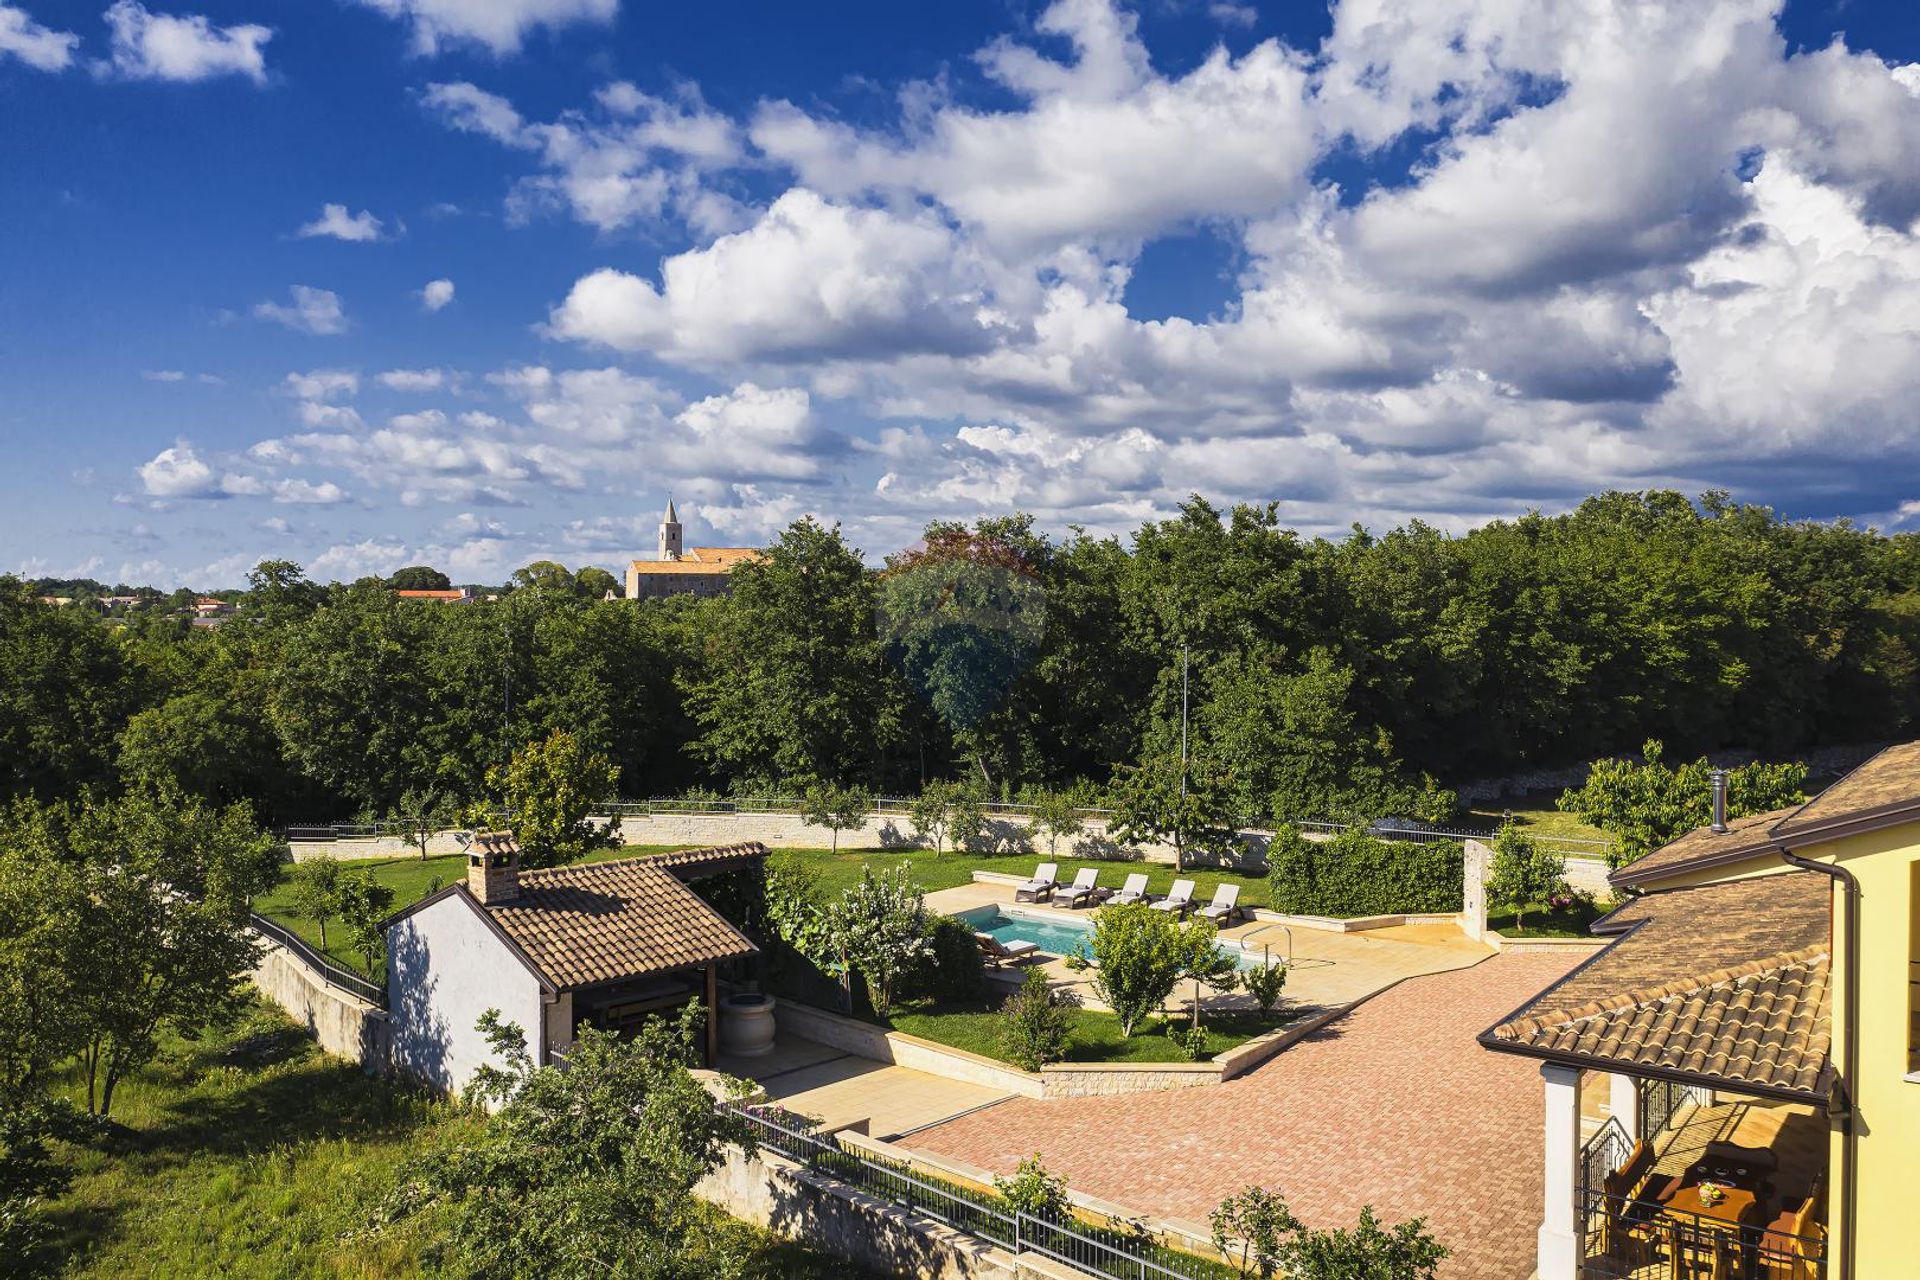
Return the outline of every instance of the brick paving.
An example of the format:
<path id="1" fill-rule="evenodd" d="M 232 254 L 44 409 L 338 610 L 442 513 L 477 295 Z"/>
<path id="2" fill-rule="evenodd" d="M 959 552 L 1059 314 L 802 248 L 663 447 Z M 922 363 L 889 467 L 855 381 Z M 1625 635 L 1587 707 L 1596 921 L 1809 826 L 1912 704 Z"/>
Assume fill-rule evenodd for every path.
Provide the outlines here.
<path id="1" fill-rule="evenodd" d="M 1000 1173 L 1035 1151 L 1074 1188 L 1145 1214 L 1204 1224 L 1211 1207 L 1252 1182 L 1278 1190 L 1302 1220 L 1319 1227 L 1350 1224 L 1367 1202 L 1389 1223 L 1419 1215 L 1453 1252 L 1441 1273 L 1450 1280 L 1526 1280 L 1533 1272 L 1541 1189 L 1542 1088 L 1537 1063 L 1481 1049 L 1473 1037 L 1570 969 L 1581 956 L 1505 953 L 1472 968 L 1410 979 L 1289 1049 L 1247 1076 L 1214 1088 L 1127 1097 L 1065 1100 L 1010 1100 L 913 1135 L 906 1144 Z"/>

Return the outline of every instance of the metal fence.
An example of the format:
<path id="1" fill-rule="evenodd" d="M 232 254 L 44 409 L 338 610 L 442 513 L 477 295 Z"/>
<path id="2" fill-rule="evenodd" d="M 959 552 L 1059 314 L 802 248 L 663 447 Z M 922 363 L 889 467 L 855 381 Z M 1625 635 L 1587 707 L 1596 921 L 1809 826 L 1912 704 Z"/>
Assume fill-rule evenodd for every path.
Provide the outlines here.
<path id="1" fill-rule="evenodd" d="M 295 933 L 267 917 L 257 913 L 250 913 L 251 928 L 290 950 L 304 963 L 319 973 L 326 983 L 382 1008 L 387 1007 L 387 993 L 385 987 L 344 969 L 330 961 Z"/>
<path id="2" fill-rule="evenodd" d="M 1168 1247 L 1132 1224 L 1104 1226 L 1075 1221 L 1070 1223 L 1014 1210 L 997 1196 L 940 1179 L 872 1153 L 849 1150 L 834 1136 L 803 1127 L 799 1119 L 775 1110 L 722 1103 L 725 1109 L 744 1120 L 759 1145 L 914 1213 L 1017 1253 L 1036 1253 L 1112 1280 L 1219 1280 L 1239 1274 L 1230 1267 Z"/>
<path id="3" fill-rule="evenodd" d="M 1732 1223 L 1626 1196 L 1597 1193 L 1583 1199 L 1583 1252 L 1580 1280 L 1616 1280 L 1655 1275 L 1673 1280 L 1826 1280 L 1825 1240 L 1754 1223 Z"/>

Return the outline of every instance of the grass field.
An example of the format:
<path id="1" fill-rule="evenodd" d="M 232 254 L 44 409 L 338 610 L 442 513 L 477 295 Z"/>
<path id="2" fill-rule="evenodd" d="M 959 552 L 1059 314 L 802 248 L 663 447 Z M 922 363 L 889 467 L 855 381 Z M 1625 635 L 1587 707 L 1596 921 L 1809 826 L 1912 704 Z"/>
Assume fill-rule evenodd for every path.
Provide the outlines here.
<path id="1" fill-rule="evenodd" d="M 1511 909 L 1489 913 L 1488 927 L 1508 938 L 1541 937 L 1592 937 L 1590 926 L 1595 919 L 1612 909 L 1613 903 L 1590 903 L 1576 902 L 1572 907 L 1552 911 L 1541 905 L 1530 906 L 1525 913 L 1526 926 L 1522 928 L 1515 925 L 1515 914 Z"/>
<path id="2" fill-rule="evenodd" d="M 1069 1035 L 1064 1061 L 1094 1063 L 1154 1063 L 1190 1061 L 1184 1049 L 1166 1033 L 1185 1031 L 1185 1019 L 1151 1019 L 1130 1038 L 1122 1038 L 1119 1018 L 1112 1013 L 1077 1008 L 1069 1011 Z M 984 1056 L 1006 1060 L 1001 1044 L 1000 996 L 976 1003 L 961 1005 L 925 1003 L 906 1006 L 881 1022 L 889 1028 Z M 1266 1019 L 1251 1011 L 1205 1018 L 1208 1056 L 1215 1055 L 1285 1024 L 1290 1017 L 1282 1007 Z"/>
<path id="3" fill-rule="evenodd" d="M 468 1134 L 483 1122 L 470 1112 L 386 1080 L 365 1076 L 357 1067 L 324 1054 L 277 1008 L 256 1003 L 236 1026 L 197 1043 L 170 1038 L 160 1059 L 121 1085 L 110 1129 L 87 1145 L 62 1149 L 62 1158 L 76 1175 L 72 1187 L 47 1207 L 59 1234 L 60 1276 L 93 1280 L 178 1280 L 183 1277 L 281 1278 L 409 1277 L 421 1274 L 422 1247 L 434 1234 L 431 1219 L 400 1229 L 374 1230 L 374 1212 L 406 1158 Z M 789 1277 L 819 1280 L 850 1274 L 846 1265 L 779 1241 L 742 1223 L 734 1225 L 760 1280 Z M 11 1260 L 0 1258 L 0 1274 L 12 1274 Z"/>
<path id="4" fill-rule="evenodd" d="M 1554 805 L 1559 793 L 1533 793 L 1500 804 L 1487 803 L 1473 810 L 1472 818 L 1475 823 L 1497 826 L 1505 813 L 1510 812 L 1516 824 L 1532 834 L 1567 839 L 1611 843 L 1612 837 L 1602 829 L 1583 822 L 1575 815 L 1561 811 Z M 1597 856 L 1601 851 L 1599 845 L 1594 845 L 1590 851 Z"/>

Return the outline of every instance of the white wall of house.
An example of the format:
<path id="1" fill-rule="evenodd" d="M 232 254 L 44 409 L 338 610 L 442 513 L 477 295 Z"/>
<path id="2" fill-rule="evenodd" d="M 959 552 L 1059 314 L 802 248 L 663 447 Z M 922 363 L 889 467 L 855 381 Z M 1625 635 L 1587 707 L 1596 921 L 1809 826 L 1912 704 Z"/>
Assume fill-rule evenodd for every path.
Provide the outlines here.
<path id="1" fill-rule="evenodd" d="M 386 931 L 392 1062 L 397 1070 L 452 1093 L 466 1088 L 476 1068 L 489 1061 L 502 1066 L 475 1025 L 483 1013 L 492 1008 L 527 1032 L 536 1061 L 540 1060 L 540 1041 L 546 1030 L 541 986 L 469 901 L 455 893 L 396 922 Z"/>

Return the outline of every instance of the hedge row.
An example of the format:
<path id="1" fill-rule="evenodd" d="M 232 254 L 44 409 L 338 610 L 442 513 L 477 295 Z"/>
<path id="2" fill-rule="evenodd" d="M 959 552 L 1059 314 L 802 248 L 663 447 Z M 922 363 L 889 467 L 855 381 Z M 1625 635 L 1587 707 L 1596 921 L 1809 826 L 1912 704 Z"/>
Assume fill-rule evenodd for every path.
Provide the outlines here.
<path id="1" fill-rule="evenodd" d="M 1458 912 L 1463 906 L 1463 846 L 1453 839 L 1429 843 L 1380 840 L 1355 831 L 1324 841 L 1309 841 L 1290 828 L 1276 832 L 1268 854 L 1270 908 L 1281 913 L 1340 917 Z"/>

